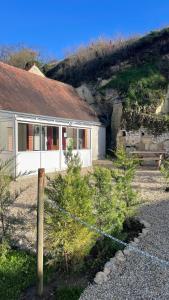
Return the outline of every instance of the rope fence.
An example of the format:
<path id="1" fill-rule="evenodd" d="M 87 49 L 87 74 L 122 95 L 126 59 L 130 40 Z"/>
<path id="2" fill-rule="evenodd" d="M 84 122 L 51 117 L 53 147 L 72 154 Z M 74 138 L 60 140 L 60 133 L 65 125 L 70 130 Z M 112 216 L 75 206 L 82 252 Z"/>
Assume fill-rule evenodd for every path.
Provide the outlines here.
<path id="1" fill-rule="evenodd" d="M 163 267 L 169 267 L 169 261 L 167 261 L 149 253 L 149 252 L 141 250 L 137 247 L 131 245 L 103 231 L 99 229 L 95 226 L 89 224 L 81 219 L 75 215 L 56 205 L 56 208 L 64 214 L 68 216 L 77 222 L 86 227 L 91 231 L 93 231 L 104 237 L 106 237 L 119 244 L 124 246 L 125 248 L 126 246 L 128 250 L 138 253 L 140 255 L 151 259 L 153 263 L 158 263 Z"/>

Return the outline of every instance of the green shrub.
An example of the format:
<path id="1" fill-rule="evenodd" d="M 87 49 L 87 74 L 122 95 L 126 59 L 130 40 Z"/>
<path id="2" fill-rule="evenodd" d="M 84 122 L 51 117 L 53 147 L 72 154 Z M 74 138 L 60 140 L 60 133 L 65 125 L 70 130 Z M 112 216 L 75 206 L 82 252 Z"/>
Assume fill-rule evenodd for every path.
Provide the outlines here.
<path id="1" fill-rule="evenodd" d="M 166 186 L 166 191 L 168 191 L 169 189 L 169 160 L 165 160 L 161 163 L 163 164 L 160 166 L 161 175 L 162 174 L 166 182 L 167 188 Z"/>
<path id="2" fill-rule="evenodd" d="M 9 238 L 13 228 L 13 225 L 11 221 L 10 214 L 10 209 L 12 205 L 18 196 L 18 193 L 11 193 L 9 188 L 11 183 L 13 180 L 12 176 L 9 175 L 10 171 L 9 171 L 12 160 L 8 160 L 4 162 L 0 159 L 0 241 L 1 241 L 6 238 Z"/>
<path id="3" fill-rule="evenodd" d="M 18 300 L 23 290 L 35 282 L 36 274 L 36 262 L 35 257 L 32 256 L 24 252 L 13 250 L 9 250 L 4 244 L 3 247 L 3 251 L 2 249 L 2 245 L 1 243 L 0 258 L 0 299 L 6 300 L 10 299 L 11 300 Z"/>
<path id="4" fill-rule="evenodd" d="M 100 230 L 108 232 L 117 231 L 121 230 L 125 217 L 125 215 L 126 205 L 124 201 L 120 199 L 119 198 L 113 187 L 112 182 L 111 170 L 104 168 L 100 168 L 96 167 L 92 175 L 93 181 L 93 188 L 94 192 L 93 195 L 94 213 L 96 217 L 96 225 Z"/>
<path id="5" fill-rule="evenodd" d="M 152 108 L 153 112 L 154 112 L 157 106 L 164 100 L 166 93 L 168 82 L 166 78 L 160 73 L 158 65 L 154 63 L 148 64 L 139 65 L 135 67 L 131 67 L 118 72 L 117 74 L 113 76 L 112 80 L 104 87 L 102 89 L 109 87 L 117 89 L 121 95 L 125 98 L 125 106 L 130 107 L 136 106 L 145 107 L 148 109 Z"/>
<path id="6" fill-rule="evenodd" d="M 78 300 L 82 292 L 83 292 L 83 288 L 79 287 L 65 287 L 58 289 L 56 293 L 56 299 L 59 300 Z"/>
<path id="7" fill-rule="evenodd" d="M 115 182 L 115 186 L 114 187 L 116 191 L 117 196 L 120 200 L 121 201 L 125 201 L 126 204 L 128 208 L 129 208 L 134 205 L 138 202 L 138 196 L 137 194 L 132 187 L 132 182 L 134 178 L 136 170 L 136 168 L 139 162 L 138 158 L 134 158 L 132 157 L 128 154 L 126 152 L 123 148 L 116 150 L 116 160 L 113 162 L 114 168 L 111 173 L 112 173 L 112 178 L 113 178 Z"/>
<path id="8" fill-rule="evenodd" d="M 90 224 L 95 222 L 92 212 L 92 191 L 89 184 L 89 176 L 81 176 L 81 169 L 78 157 L 77 156 L 68 158 L 68 167 L 67 174 L 64 176 L 60 174 L 53 179 L 49 180 L 46 190 L 47 195 L 50 200 L 46 202 L 46 228 L 47 232 L 46 245 L 52 256 L 53 260 L 62 262 L 64 258 L 67 271 L 71 261 L 74 265 L 81 262 L 90 249 L 94 241 L 95 234 L 90 231 L 84 226 L 80 224 L 76 221 L 58 210 L 57 205 L 63 208 L 70 213 L 75 215 Z"/>

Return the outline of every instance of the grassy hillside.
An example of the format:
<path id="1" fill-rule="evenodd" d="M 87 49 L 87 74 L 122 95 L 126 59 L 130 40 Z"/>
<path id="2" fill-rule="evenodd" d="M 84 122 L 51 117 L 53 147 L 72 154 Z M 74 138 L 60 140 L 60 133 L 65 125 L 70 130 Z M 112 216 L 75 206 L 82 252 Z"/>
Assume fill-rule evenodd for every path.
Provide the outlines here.
<path id="1" fill-rule="evenodd" d="M 114 101 L 122 101 L 125 108 L 137 111 L 137 113 L 154 113 L 157 107 L 162 103 L 166 96 L 169 80 L 169 28 L 165 28 L 161 30 L 151 32 L 145 36 L 121 40 L 112 41 L 108 40 L 99 40 L 85 47 L 81 47 L 74 53 L 49 70 L 46 74 L 50 78 L 63 81 L 72 85 L 77 88 L 85 84 L 90 91 L 96 103 L 92 103 L 85 98 L 105 121 L 107 125 L 110 125 L 111 115 Z"/>
<path id="2" fill-rule="evenodd" d="M 98 77 L 108 78 L 115 73 L 118 68 L 125 68 L 129 65 L 134 65 L 134 66 L 149 62 L 149 63 L 154 61 L 163 59 L 169 61 L 164 55 L 169 54 L 169 28 L 166 28 L 160 31 L 156 31 L 152 32 L 147 35 L 140 38 L 133 38 L 126 40 L 115 40 L 117 41 L 100 40 L 97 42 L 91 44 L 85 48 L 85 47 L 78 49 L 75 53 L 59 63 L 45 74 L 51 78 L 59 80 L 64 81 L 71 84 L 76 87 L 81 85 L 81 83 L 86 82 L 96 82 Z"/>

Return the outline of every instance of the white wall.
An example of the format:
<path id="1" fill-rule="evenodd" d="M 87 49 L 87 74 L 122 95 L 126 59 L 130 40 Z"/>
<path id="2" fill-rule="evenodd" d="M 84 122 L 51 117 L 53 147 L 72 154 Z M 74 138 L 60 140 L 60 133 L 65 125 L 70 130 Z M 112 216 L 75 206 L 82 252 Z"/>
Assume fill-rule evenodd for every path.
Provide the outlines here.
<path id="1" fill-rule="evenodd" d="M 92 126 L 92 160 L 103 159 L 105 157 L 106 149 L 106 128 L 102 126 Z"/>
<path id="2" fill-rule="evenodd" d="M 37 174 L 38 168 L 45 168 L 46 173 L 47 172 L 53 172 L 63 170 L 67 169 L 66 168 L 65 160 L 64 151 L 59 150 L 57 151 L 27 151 L 19 152 L 17 156 L 17 173 L 32 172 L 31 174 Z M 91 150 L 80 150 L 76 151 L 73 151 L 74 154 L 78 153 L 82 163 L 82 167 L 88 167 L 92 165 L 91 158 Z"/>
<path id="3" fill-rule="evenodd" d="M 19 152 L 17 155 L 17 172 L 19 173 L 30 172 L 30 171 L 36 174 L 38 170 L 38 168 L 45 168 L 46 172 L 52 172 L 60 170 L 60 161 L 59 152 L 61 151 L 22 151 L 24 152 Z"/>

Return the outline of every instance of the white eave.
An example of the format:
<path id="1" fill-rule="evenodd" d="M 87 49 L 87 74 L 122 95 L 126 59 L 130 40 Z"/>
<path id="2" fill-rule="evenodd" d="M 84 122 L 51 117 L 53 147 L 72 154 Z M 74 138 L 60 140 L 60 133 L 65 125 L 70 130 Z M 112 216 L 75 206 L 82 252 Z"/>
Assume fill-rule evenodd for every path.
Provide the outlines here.
<path id="1" fill-rule="evenodd" d="M 94 126 L 104 126 L 101 122 L 91 121 L 79 120 L 63 118 L 60 118 L 49 116 L 38 115 L 25 113 L 17 112 L 14 111 L 0 110 L 0 113 L 6 114 L 14 116 L 16 120 L 26 122 L 40 123 L 49 124 L 55 124 L 67 126 L 89 126 L 87 127 Z"/>

